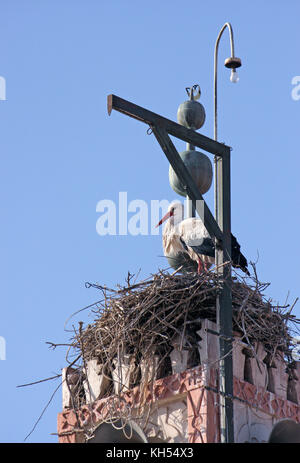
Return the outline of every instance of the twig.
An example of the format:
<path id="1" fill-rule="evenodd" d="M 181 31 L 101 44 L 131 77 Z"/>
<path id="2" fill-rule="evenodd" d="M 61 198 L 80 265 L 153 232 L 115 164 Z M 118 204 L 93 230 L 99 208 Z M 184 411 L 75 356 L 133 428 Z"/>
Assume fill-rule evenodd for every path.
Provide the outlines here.
<path id="1" fill-rule="evenodd" d="M 29 386 L 37 384 L 48 381 L 55 379 L 56 379 L 62 376 L 61 374 L 59 374 L 55 375 L 55 376 L 43 379 L 33 382 L 25 384 L 15 386 L 18 388 Z"/>
<path id="2" fill-rule="evenodd" d="M 56 393 L 59 389 L 61 386 L 61 382 L 54 391 L 51 396 L 49 400 L 44 408 L 41 413 L 34 425 L 33 427 L 26 437 L 25 436 L 24 443 L 28 438 L 34 431 L 36 427 L 42 418 L 45 412 L 50 404 Z"/>

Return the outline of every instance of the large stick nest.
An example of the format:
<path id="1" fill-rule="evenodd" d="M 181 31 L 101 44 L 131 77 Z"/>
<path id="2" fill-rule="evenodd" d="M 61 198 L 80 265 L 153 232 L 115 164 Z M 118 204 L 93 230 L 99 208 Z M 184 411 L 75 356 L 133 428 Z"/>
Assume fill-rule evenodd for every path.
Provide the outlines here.
<path id="1" fill-rule="evenodd" d="M 96 284 L 86 283 L 86 286 L 95 288 L 101 292 L 102 299 L 89 307 L 95 320 L 83 329 L 83 323 L 79 321 L 79 330 L 74 329 L 74 334 L 70 342 L 67 355 L 71 377 L 67 373 L 66 381 L 72 397 L 72 407 L 75 411 L 87 402 L 82 382 L 87 382 L 87 365 L 89 360 L 96 359 L 98 364 L 102 366 L 102 374 L 112 380 L 117 363 L 130 363 L 131 373 L 129 388 L 139 385 L 142 398 L 147 387 L 154 380 L 172 373 L 169 355 L 176 344 L 177 348 L 189 351 L 187 369 L 202 363 L 199 354 L 199 331 L 204 318 L 216 322 L 216 298 L 222 287 L 222 282 L 216 271 L 199 274 L 180 274 L 176 272 L 170 274 L 166 271 L 160 271 L 146 280 L 136 283 L 133 275 L 128 274 L 125 286 L 118 289 L 112 289 Z M 231 279 L 232 299 L 232 321 L 234 337 L 233 342 L 237 339 L 246 346 L 247 355 L 256 356 L 254 347 L 257 342 L 262 343 L 267 353 L 265 362 L 271 366 L 278 353 L 286 360 L 287 370 L 293 375 L 294 362 L 292 352 L 295 347 L 294 335 L 298 333 L 299 320 L 291 312 L 297 300 L 291 305 L 280 306 L 265 297 L 264 292 L 270 284 L 259 282 L 255 267 L 252 263 L 253 275 L 245 278 L 237 274 Z M 115 390 L 111 380 L 101 398 L 108 398 L 109 416 L 103 415 L 103 421 L 121 418 L 124 423 L 134 414 L 134 419 L 141 420 L 140 424 L 144 429 L 149 417 L 145 420 L 145 413 L 149 414 L 151 409 L 142 400 L 137 409 L 132 410 L 126 406 L 122 396 L 124 389 Z M 150 367 L 146 375 L 141 374 L 141 360 Z M 154 354 L 158 360 L 158 369 L 152 369 Z M 74 370 L 77 379 L 73 383 L 72 376 Z M 214 365 L 219 359 L 212 359 Z M 91 430 L 85 431 L 89 437 Z M 77 386 L 71 388 L 71 383 Z"/>
<path id="2" fill-rule="evenodd" d="M 137 283 L 133 283 L 133 276 L 128 274 L 127 285 L 117 290 L 110 289 L 96 284 L 86 283 L 87 287 L 98 288 L 103 294 L 103 300 L 97 305 L 95 321 L 83 330 L 75 334 L 72 345 L 79 353 L 85 362 L 96 358 L 108 373 L 114 368 L 113 359 L 121 359 L 125 354 L 129 354 L 137 364 L 142 357 L 147 361 L 157 354 L 164 368 L 163 375 L 168 374 L 168 355 L 172 349 L 172 341 L 180 339 L 180 347 L 190 351 L 190 367 L 199 364 L 197 345 L 199 338 L 196 333 L 200 328 L 202 319 L 216 320 L 216 297 L 221 288 L 221 282 L 216 272 L 211 272 L 200 274 L 170 274 L 165 271 L 161 271 L 147 280 Z M 292 337 L 296 327 L 300 322 L 291 312 L 294 305 L 280 306 L 265 298 L 263 293 L 269 284 L 259 282 L 253 265 L 253 276 L 246 279 L 238 275 L 232 278 L 233 330 L 239 333 L 241 340 L 249 345 L 252 349 L 255 342 L 261 342 L 273 360 L 277 352 L 282 352 L 288 363 L 292 361 L 291 351 L 293 347 Z"/>

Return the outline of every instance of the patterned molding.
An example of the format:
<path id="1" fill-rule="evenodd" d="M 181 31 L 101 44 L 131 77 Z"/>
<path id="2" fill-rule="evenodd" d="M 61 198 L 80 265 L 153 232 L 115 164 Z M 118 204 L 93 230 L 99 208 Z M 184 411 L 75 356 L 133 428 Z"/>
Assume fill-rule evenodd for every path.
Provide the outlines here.
<path id="1" fill-rule="evenodd" d="M 120 409 L 125 411 L 128 406 L 131 410 L 143 405 L 155 405 L 155 409 L 165 407 L 168 403 L 181 402 L 185 398 L 187 405 L 187 431 L 186 442 L 196 443 L 219 442 L 218 409 L 218 394 L 209 388 L 216 389 L 216 370 L 211 368 L 207 370 L 200 366 L 158 380 L 146 386 L 142 392 L 138 386 L 129 391 L 122 393 L 122 403 L 118 402 Z M 58 415 L 58 434 L 60 443 L 81 442 L 85 440 L 85 431 L 106 419 L 109 415 L 116 396 L 98 400 L 83 406 L 77 411 L 71 409 L 65 410 Z M 244 406 L 259 410 L 277 420 L 284 418 L 290 418 L 300 423 L 300 407 L 293 403 L 263 389 L 240 379 L 234 377 L 234 403 L 239 402 L 239 407 Z"/>
<path id="2" fill-rule="evenodd" d="M 277 396 L 273 393 L 266 391 L 263 387 L 258 387 L 249 383 L 236 378 L 234 378 L 234 396 L 237 397 L 243 401 L 249 406 L 253 408 L 261 411 L 277 419 L 290 418 L 300 423 L 300 406 L 294 403 Z"/>

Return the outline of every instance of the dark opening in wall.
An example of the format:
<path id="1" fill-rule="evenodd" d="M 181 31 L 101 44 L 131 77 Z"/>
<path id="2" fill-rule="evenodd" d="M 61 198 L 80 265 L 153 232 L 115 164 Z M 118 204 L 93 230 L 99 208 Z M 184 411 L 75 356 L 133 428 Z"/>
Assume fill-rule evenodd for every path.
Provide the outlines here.
<path id="1" fill-rule="evenodd" d="M 269 366 L 267 366 L 268 383 L 267 384 L 267 391 L 274 393 L 275 393 L 275 389 L 274 372 L 274 368 Z"/>
<path id="2" fill-rule="evenodd" d="M 288 375 L 287 392 L 287 400 L 291 401 L 297 404 L 298 404 L 297 390 L 296 387 L 298 379 L 294 368 L 293 367 L 291 368 L 286 370 L 289 376 Z"/>
<path id="3" fill-rule="evenodd" d="M 276 367 L 273 361 L 271 364 L 271 358 L 270 354 L 267 354 L 263 361 L 267 366 L 267 391 L 274 393 L 275 393 L 275 385 L 274 374 L 274 370 Z"/>
<path id="4" fill-rule="evenodd" d="M 251 351 L 248 350 L 250 349 L 243 349 L 242 352 L 243 353 L 245 357 L 244 366 L 244 380 L 254 385 L 252 368 L 252 363 L 251 359 L 253 358 L 253 355 Z"/>
<path id="5" fill-rule="evenodd" d="M 158 370 L 156 379 L 160 379 L 170 375 L 172 375 L 172 365 L 171 360 L 169 356 L 165 356 L 160 365 L 160 367 Z"/>

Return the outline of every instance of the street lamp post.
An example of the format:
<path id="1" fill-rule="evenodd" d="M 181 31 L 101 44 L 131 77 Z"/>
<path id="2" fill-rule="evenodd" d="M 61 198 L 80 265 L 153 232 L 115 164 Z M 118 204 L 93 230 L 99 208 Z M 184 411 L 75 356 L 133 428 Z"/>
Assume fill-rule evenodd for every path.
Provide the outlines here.
<path id="1" fill-rule="evenodd" d="M 218 140 L 218 128 L 217 121 L 218 111 L 217 113 L 218 107 L 217 81 L 218 75 L 218 53 L 220 40 L 226 28 L 228 28 L 229 32 L 230 42 L 231 56 L 225 60 L 224 66 L 231 69 L 231 74 L 230 79 L 232 83 L 237 83 L 239 79 L 237 74 L 236 69 L 241 66 L 241 58 L 235 57 L 234 50 L 234 43 L 233 30 L 231 24 L 228 22 L 226 22 L 221 29 L 219 33 L 215 44 L 214 57 L 214 140 Z M 217 219 L 218 213 L 218 200 L 217 189 L 218 179 L 217 164 L 218 158 L 216 155 L 214 158 L 215 173 L 214 171 L 215 181 L 214 183 L 215 187 L 215 216 Z"/>
<path id="2" fill-rule="evenodd" d="M 223 262 L 231 259 L 231 240 L 229 235 L 231 228 L 230 191 L 230 152 L 227 157 L 222 158 L 217 155 L 214 156 L 214 172 L 215 218 L 223 233 L 223 249 L 226 253 L 226 256 L 216 248 L 215 262 L 219 277 L 223 280 L 223 290 L 217 297 L 216 303 L 217 323 L 218 330 L 221 335 L 219 338 L 219 355 L 220 359 L 219 366 L 220 418 L 221 442 L 234 442 L 233 405 L 232 397 L 233 395 L 233 376 L 232 353 L 232 298 L 230 285 L 231 277 L 231 266 L 222 269 Z M 215 46 L 214 59 L 214 138 L 217 142 L 217 131 L 218 127 L 217 122 L 217 102 L 218 52 L 220 40 L 225 29 L 228 28 L 230 40 L 231 56 L 225 60 L 224 65 L 231 70 L 230 80 L 235 83 L 239 80 L 235 69 L 241 66 L 241 62 L 240 58 L 235 57 L 233 32 L 231 24 L 227 22 L 221 29 L 217 38 Z"/>

